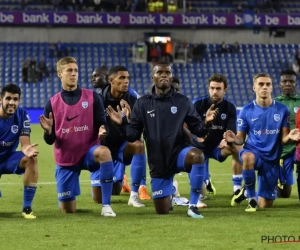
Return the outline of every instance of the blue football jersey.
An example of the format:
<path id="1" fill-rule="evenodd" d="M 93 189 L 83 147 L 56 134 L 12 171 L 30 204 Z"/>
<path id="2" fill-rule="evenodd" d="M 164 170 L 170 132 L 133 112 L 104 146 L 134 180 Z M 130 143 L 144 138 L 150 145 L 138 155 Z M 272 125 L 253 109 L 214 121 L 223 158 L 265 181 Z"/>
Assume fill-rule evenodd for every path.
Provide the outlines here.
<path id="1" fill-rule="evenodd" d="M 19 137 L 22 136 L 30 136 L 31 129 L 30 126 L 30 120 L 29 116 L 27 112 L 24 108 L 18 107 L 14 115 L 8 119 L 4 119 L 0 118 L 0 132 L 1 130 L 0 137 L 0 162 L 4 161 L 9 157 L 11 153 L 15 151 L 18 146 L 19 142 Z"/>
<path id="2" fill-rule="evenodd" d="M 244 132 L 248 135 L 244 146 L 245 149 L 254 149 L 260 152 L 260 156 L 265 160 L 269 162 L 278 162 L 280 158 L 282 151 L 282 128 L 286 127 L 288 128 L 290 127 L 289 120 L 290 113 L 288 107 L 274 100 L 271 106 L 265 108 L 261 107 L 254 101 L 244 106 L 240 112 L 237 122 L 237 127 L 238 131 Z"/>

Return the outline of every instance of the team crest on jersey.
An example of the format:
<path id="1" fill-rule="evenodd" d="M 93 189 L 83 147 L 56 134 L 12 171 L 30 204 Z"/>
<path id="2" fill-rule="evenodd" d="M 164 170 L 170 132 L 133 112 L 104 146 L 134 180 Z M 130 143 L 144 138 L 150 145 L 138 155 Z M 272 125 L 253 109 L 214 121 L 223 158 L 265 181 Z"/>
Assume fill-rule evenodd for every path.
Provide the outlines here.
<path id="1" fill-rule="evenodd" d="M 276 122 L 280 121 L 280 117 L 281 119 L 280 114 L 274 114 L 274 119 Z"/>
<path id="2" fill-rule="evenodd" d="M 88 102 L 82 102 L 82 107 L 86 109 L 88 106 Z"/>
<path id="3" fill-rule="evenodd" d="M 237 124 L 238 126 L 242 126 L 243 124 L 243 120 L 239 118 L 237 120 Z"/>
<path id="4" fill-rule="evenodd" d="M 221 115 L 221 119 L 224 120 L 225 120 L 227 116 L 225 115 L 227 114 L 222 113 Z"/>
<path id="5" fill-rule="evenodd" d="M 297 113 L 299 109 L 299 107 L 294 107 L 294 113 Z"/>
<path id="6" fill-rule="evenodd" d="M 171 111 L 173 114 L 177 113 L 177 107 L 173 106 L 171 107 Z"/>
<path id="7" fill-rule="evenodd" d="M 18 126 L 17 125 L 13 125 L 12 127 L 11 125 L 11 132 L 15 134 L 18 132 Z"/>

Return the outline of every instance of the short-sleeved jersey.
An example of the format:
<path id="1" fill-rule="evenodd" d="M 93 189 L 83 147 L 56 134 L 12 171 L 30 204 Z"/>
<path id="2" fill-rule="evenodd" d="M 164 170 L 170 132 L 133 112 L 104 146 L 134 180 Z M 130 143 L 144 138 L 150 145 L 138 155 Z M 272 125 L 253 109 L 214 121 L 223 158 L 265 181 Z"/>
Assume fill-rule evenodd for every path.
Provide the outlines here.
<path id="1" fill-rule="evenodd" d="M 275 100 L 282 103 L 288 107 L 290 111 L 290 125 L 291 129 L 294 129 L 295 127 L 295 118 L 298 110 L 300 106 L 300 95 L 297 95 L 297 94 L 293 96 L 280 95 L 275 98 Z M 289 154 L 294 153 L 295 148 L 295 144 L 293 143 L 289 144 L 283 145 L 283 150 L 282 157 L 284 157 Z"/>
<path id="2" fill-rule="evenodd" d="M 241 111 L 237 120 L 237 127 L 238 131 L 244 132 L 248 135 L 244 147 L 246 149 L 253 149 L 259 152 L 261 157 L 268 162 L 274 163 L 278 163 L 282 152 L 282 128 L 286 127 L 289 128 L 289 124 L 290 114 L 288 107 L 274 100 L 273 99 L 272 105 L 268 107 L 264 108 L 260 106 L 254 101 L 244 106 Z"/>
<path id="3" fill-rule="evenodd" d="M 18 146 L 19 142 L 19 137 L 22 136 L 30 136 L 31 129 L 30 126 L 30 120 L 29 116 L 27 112 L 24 108 L 18 107 L 14 115 L 13 115 L 8 119 L 4 119 L 0 118 L 0 162 L 4 161 L 9 157 L 12 152 L 15 152 Z"/>

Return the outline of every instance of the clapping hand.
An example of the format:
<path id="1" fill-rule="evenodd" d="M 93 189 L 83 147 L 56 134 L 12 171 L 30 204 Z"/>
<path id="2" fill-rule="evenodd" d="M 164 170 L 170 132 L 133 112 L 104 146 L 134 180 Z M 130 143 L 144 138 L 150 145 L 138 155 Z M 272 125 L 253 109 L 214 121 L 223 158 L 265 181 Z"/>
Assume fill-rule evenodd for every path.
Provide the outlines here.
<path id="1" fill-rule="evenodd" d="M 300 140 L 300 134 L 299 129 L 296 128 L 292 130 L 289 132 L 289 138 L 294 141 L 296 141 Z"/>
<path id="2" fill-rule="evenodd" d="M 219 111 L 218 108 L 214 109 L 215 105 L 213 103 L 210 108 L 207 110 L 206 115 L 205 123 L 209 123 L 213 121 L 217 115 Z"/>
<path id="3" fill-rule="evenodd" d="M 41 127 L 45 130 L 48 135 L 50 135 L 52 132 L 53 120 L 53 116 L 52 112 L 49 113 L 49 117 L 48 119 L 45 115 L 41 115 L 39 118 L 40 123 Z"/>
<path id="4" fill-rule="evenodd" d="M 123 124 L 122 123 L 122 118 L 124 115 L 124 114 L 121 110 L 120 106 L 118 105 L 117 107 L 117 111 L 116 111 L 110 106 L 107 107 L 106 110 L 108 116 L 109 116 L 112 121 L 119 125 Z"/>

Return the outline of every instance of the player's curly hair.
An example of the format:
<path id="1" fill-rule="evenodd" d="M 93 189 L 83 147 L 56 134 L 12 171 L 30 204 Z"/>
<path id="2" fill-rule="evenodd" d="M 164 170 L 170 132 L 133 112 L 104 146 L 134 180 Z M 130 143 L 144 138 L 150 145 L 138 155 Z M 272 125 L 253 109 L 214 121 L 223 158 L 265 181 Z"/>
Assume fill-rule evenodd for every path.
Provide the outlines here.
<path id="1" fill-rule="evenodd" d="M 280 76 L 287 75 L 292 75 L 296 76 L 297 79 L 297 74 L 294 70 L 290 69 L 286 69 L 282 71 L 281 70 Z"/>
<path id="2" fill-rule="evenodd" d="M 4 86 L 1 90 L 1 98 L 3 98 L 4 97 L 6 93 L 17 94 L 18 94 L 20 98 L 21 94 L 21 90 L 19 86 L 15 84 L 11 84 L 13 83 L 9 84 L 8 84 Z"/>
<path id="3" fill-rule="evenodd" d="M 227 89 L 228 85 L 228 81 L 226 77 L 224 75 L 220 74 L 213 74 L 213 76 L 212 74 L 208 80 L 208 84 L 210 84 L 210 82 L 215 81 L 213 82 L 223 83 L 224 85 L 224 89 Z"/>

